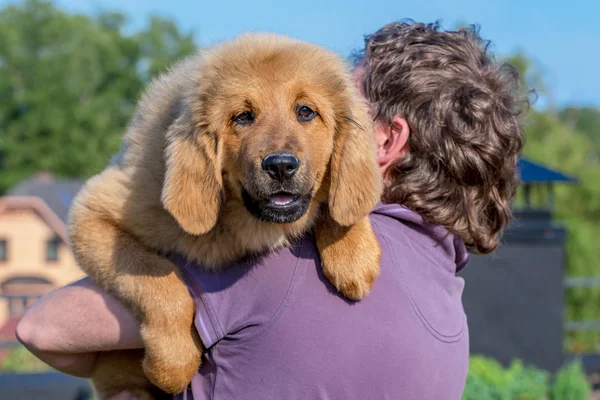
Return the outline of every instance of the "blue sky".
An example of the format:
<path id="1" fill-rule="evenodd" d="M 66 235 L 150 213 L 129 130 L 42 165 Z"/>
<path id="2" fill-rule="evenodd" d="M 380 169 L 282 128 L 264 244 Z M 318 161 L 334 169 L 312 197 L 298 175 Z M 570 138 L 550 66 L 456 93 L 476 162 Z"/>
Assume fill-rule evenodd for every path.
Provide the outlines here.
<path id="1" fill-rule="evenodd" d="M 57 4 L 68 10 L 89 13 L 99 9 L 118 9 L 130 15 L 133 28 L 142 26 L 148 14 L 153 13 L 174 18 L 185 31 L 193 30 L 198 43 L 202 45 L 229 38 L 248 30 L 272 31 L 289 35 L 320 44 L 346 55 L 361 44 L 363 35 L 374 31 L 386 23 L 405 18 L 429 23 L 439 18 L 447 28 L 458 22 L 481 24 L 481 35 L 492 41 L 494 51 L 501 56 L 520 49 L 534 59 L 543 71 L 554 101 L 558 105 L 572 104 L 600 106 L 600 80 L 598 76 L 600 61 L 600 26 L 596 17 L 600 12 L 600 2 L 589 0 L 571 0 L 567 2 L 555 0 L 500 0 L 493 2 L 482 0 L 437 0 L 427 1 L 375 0 L 285 1 L 263 0 L 246 1 L 160 0 L 57 0 Z M 0 0 L 0 6 L 15 1 Z"/>

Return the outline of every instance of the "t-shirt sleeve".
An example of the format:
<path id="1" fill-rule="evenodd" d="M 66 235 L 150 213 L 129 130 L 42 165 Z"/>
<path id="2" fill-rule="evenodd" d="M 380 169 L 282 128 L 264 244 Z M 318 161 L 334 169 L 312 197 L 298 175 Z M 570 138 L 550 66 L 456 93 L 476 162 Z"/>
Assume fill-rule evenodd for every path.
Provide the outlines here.
<path id="1" fill-rule="evenodd" d="M 257 335 L 268 326 L 269 322 L 281 309 L 296 277 L 300 258 L 304 247 L 302 243 L 291 249 L 284 249 L 259 259 L 242 262 L 225 267 L 218 272 L 209 272 L 200 266 L 190 263 L 178 263 L 181 267 L 189 289 L 195 300 L 196 308 L 195 325 L 205 347 L 210 348 L 222 339 L 235 340 L 245 340 Z"/>

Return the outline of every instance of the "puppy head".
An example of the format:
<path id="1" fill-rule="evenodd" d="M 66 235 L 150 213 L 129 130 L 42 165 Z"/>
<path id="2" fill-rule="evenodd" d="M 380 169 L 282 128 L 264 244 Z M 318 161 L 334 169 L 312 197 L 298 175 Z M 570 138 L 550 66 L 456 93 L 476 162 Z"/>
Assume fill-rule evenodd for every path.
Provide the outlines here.
<path id="1" fill-rule="evenodd" d="M 253 217 L 263 221 L 279 223 L 300 223 L 314 203 L 328 202 L 331 215 L 340 224 L 349 225 L 366 215 L 378 200 L 381 192 L 381 179 L 376 161 L 372 129 L 366 106 L 352 84 L 346 65 L 338 56 L 318 46 L 277 35 L 247 34 L 205 53 L 191 89 L 185 96 L 180 115 L 167 134 L 167 167 L 162 202 L 186 231 L 195 234 L 206 233 L 217 221 L 221 199 L 241 203 Z"/>

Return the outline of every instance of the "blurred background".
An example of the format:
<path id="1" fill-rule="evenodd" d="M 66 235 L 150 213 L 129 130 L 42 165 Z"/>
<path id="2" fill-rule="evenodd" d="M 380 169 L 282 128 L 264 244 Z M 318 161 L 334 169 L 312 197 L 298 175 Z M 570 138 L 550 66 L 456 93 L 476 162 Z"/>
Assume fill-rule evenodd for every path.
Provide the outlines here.
<path id="1" fill-rule="evenodd" d="M 423 2 L 335 0 L 326 2 L 256 1 L 204 2 L 188 0 L 152 1 L 114 0 L 0 1 L 0 399 L 84 399 L 92 396 L 86 381 L 55 373 L 17 344 L 13 330 L 26 307 L 48 291 L 82 277 L 68 248 L 65 225 L 69 204 L 87 177 L 100 171 L 120 147 L 121 137 L 143 87 L 174 61 L 204 46 L 252 30 L 280 32 L 328 47 L 347 57 L 362 46 L 364 36 L 395 20 L 410 18 L 420 22 L 440 21 L 448 29 L 476 23 L 499 60 L 509 60 L 521 71 L 523 83 L 536 92 L 536 99 L 526 118 L 527 141 L 521 165 L 523 184 L 514 208 L 518 219 L 505 234 L 503 247 L 488 257 L 474 257 L 466 271 L 465 307 L 471 330 L 472 361 L 464 400 L 593 399 L 600 371 L 600 143 L 600 80 L 597 76 L 600 59 L 600 27 L 595 20 L 600 3 L 575 0 L 568 2 L 506 0 L 495 2 L 444 0 Z"/>

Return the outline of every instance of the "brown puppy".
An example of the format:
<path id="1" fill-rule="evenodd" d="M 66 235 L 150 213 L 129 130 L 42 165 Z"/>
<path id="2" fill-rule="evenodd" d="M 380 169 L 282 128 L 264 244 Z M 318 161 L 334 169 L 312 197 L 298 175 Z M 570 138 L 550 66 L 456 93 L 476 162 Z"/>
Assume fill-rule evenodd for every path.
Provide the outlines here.
<path id="1" fill-rule="evenodd" d="M 381 185 L 368 109 L 353 86 L 345 63 L 336 55 L 318 46 L 276 35 L 249 34 L 185 60 L 150 85 L 125 136 L 124 149 L 115 164 L 89 180 L 76 199 L 71 210 L 70 235 L 75 257 L 84 270 L 103 288 L 124 302 L 141 321 L 145 347 L 144 372 L 153 383 L 170 393 L 182 392 L 200 364 L 202 347 L 193 328 L 194 304 L 177 267 L 159 253 L 178 252 L 212 270 L 250 254 L 268 251 L 284 246 L 316 225 L 316 235 L 326 277 L 346 297 L 357 301 L 368 293 L 379 271 L 380 249 L 367 216 L 380 197 Z M 128 352 L 100 359 L 93 380 L 100 396 L 109 396 L 125 388 L 147 391 L 142 377 L 134 377 L 135 361 Z"/>

